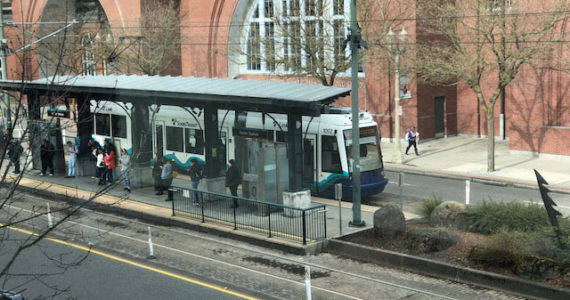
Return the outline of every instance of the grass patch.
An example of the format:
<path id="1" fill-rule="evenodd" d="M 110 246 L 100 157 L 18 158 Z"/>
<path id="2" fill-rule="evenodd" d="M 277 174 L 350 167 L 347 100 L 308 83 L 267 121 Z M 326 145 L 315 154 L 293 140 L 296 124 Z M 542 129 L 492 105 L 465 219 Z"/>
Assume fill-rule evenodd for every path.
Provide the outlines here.
<path id="1" fill-rule="evenodd" d="M 440 205 L 443 201 L 441 197 L 439 196 L 433 195 L 429 198 L 424 198 L 422 201 L 422 205 L 420 211 L 420 216 L 425 219 L 428 219 L 435 208 Z"/>
<path id="2" fill-rule="evenodd" d="M 550 225 L 545 208 L 541 205 L 535 203 L 531 204 L 527 204 L 516 202 L 500 202 L 484 201 L 482 204 L 469 207 L 468 214 L 469 230 L 476 233 L 490 234 L 498 232 L 501 228 L 505 228 L 511 231 L 528 232 L 533 232 Z"/>
<path id="3" fill-rule="evenodd" d="M 483 241 L 480 245 L 472 249 L 468 259 L 478 263 L 489 266 L 495 266 L 508 267 L 513 266 L 520 262 L 528 254 L 528 250 L 526 246 L 526 237 L 524 233 L 512 231 L 503 228 Z"/>

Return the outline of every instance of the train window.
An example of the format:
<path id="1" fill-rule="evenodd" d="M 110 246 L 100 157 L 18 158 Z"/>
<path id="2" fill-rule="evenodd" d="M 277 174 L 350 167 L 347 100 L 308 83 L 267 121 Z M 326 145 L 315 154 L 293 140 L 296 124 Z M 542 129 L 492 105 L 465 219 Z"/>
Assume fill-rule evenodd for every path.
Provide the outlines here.
<path id="1" fill-rule="evenodd" d="M 166 148 L 168 151 L 172 151 L 183 152 L 184 150 L 184 143 L 183 128 L 177 127 L 166 126 Z"/>
<path id="2" fill-rule="evenodd" d="M 96 135 L 109 136 L 111 135 L 110 128 L 110 115 L 106 114 L 95 114 L 95 133 Z"/>
<path id="3" fill-rule="evenodd" d="M 113 137 L 123 138 L 127 138 L 127 125 L 126 116 L 112 115 L 111 118 L 112 131 Z"/>
<path id="4" fill-rule="evenodd" d="M 342 168 L 340 159 L 339 148 L 336 136 L 322 136 L 322 171 L 325 172 L 338 173 L 342 173 Z"/>
<path id="5" fill-rule="evenodd" d="M 201 130 L 195 129 L 185 128 L 185 139 L 186 143 L 185 152 L 188 153 L 199 154 L 203 155 L 204 153 L 204 145 L 205 145 L 203 137 L 203 131 Z"/>

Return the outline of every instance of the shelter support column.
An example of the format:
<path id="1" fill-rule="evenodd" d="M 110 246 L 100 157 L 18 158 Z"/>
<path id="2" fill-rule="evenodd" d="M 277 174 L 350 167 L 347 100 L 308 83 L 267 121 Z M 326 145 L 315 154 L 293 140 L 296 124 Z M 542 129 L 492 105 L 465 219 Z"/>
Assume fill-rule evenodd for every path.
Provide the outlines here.
<path id="1" fill-rule="evenodd" d="M 94 124 L 92 115 L 90 111 L 90 103 L 89 98 L 84 95 L 73 99 L 68 99 L 71 107 L 74 111 L 73 117 L 77 122 L 77 135 L 79 138 L 79 144 L 77 145 L 79 152 L 77 163 L 78 170 L 80 170 L 82 176 L 94 176 L 95 170 L 96 159 L 89 150 L 89 140 L 91 140 L 94 132 L 93 124 Z M 64 149 L 67 146 L 63 145 Z"/>
<path id="2" fill-rule="evenodd" d="M 151 169 L 152 149 L 152 130 L 151 123 L 149 119 L 149 105 L 146 103 L 134 102 L 130 117 L 131 117 L 131 135 L 132 141 L 131 164 L 131 170 L 130 175 L 131 183 L 136 187 L 148 186 L 153 184 L 153 181 Z M 116 154 L 120 157 L 120 152 Z"/>
<path id="3" fill-rule="evenodd" d="M 40 121 L 41 123 L 41 110 L 40 112 L 41 105 L 39 96 L 37 92 L 33 91 L 26 94 L 28 103 L 28 118 L 30 122 L 28 124 L 28 130 L 27 135 L 29 143 L 28 147 L 30 150 L 33 169 L 39 170 L 41 167 L 40 148 L 42 139 Z"/>
<path id="4" fill-rule="evenodd" d="M 205 174 L 207 178 L 205 180 L 208 191 L 225 193 L 225 179 L 221 176 L 223 175 L 222 168 L 219 157 L 220 151 L 218 120 L 218 108 L 212 105 L 207 105 L 204 110 L 205 147 L 206 145 L 205 154 L 206 163 L 205 168 Z"/>
<path id="5" fill-rule="evenodd" d="M 302 147 L 303 143 L 302 138 L 302 115 L 294 112 L 288 114 L 287 121 L 288 149 L 289 171 L 289 192 L 295 192 L 303 189 L 302 183 L 303 175 L 303 152 Z"/>

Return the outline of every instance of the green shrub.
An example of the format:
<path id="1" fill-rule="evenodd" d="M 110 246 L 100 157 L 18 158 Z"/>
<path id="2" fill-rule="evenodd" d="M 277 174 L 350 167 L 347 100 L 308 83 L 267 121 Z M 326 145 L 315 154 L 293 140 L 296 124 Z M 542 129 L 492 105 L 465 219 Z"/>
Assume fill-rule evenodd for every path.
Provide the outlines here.
<path id="1" fill-rule="evenodd" d="M 496 232 L 503 227 L 513 231 L 528 232 L 536 231 L 550 224 L 548 220 L 547 213 L 543 206 L 535 203 L 527 204 L 516 202 L 500 202 L 484 201 L 483 203 L 469 207 L 468 213 L 469 229 L 471 231 L 486 234 L 491 234 Z"/>
<path id="2" fill-rule="evenodd" d="M 429 218 L 434 209 L 438 206 L 443 202 L 441 197 L 435 195 L 431 195 L 433 196 L 429 198 L 424 198 L 422 201 L 422 206 L 420 212 L 421 217 L 425 219 Z"/>
<path id="3" fill-rule="evenodd" d="M 469 259 L 475 262 L 489 266 L 498 266 L 507 267 L 514 266 L 524 258 L 528 253 L 525 242 L 525 234 L 518 232 L 509 231 L 504 228 L 486 239 L 478 246 L 472 249 L 471 253 L 469 255 Z"/>

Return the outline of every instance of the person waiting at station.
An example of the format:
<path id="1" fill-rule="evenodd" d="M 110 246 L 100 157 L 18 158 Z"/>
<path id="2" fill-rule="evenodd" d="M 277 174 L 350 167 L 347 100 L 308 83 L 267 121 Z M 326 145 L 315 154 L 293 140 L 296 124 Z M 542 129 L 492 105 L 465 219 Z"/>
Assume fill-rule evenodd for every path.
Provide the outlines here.
<path id="1" fill-rule="evenodd" d="M 152 170 L 152 174 L 154 181 L 154 188 L 155 192 L 159 192 L 161 188 L 161 180 L 162 164 L 162 160 L 158 153 L 155 154 L 153 169 Z"/>
<path id="2" fill-rule="evenodd" d="M 105 168 L 105 172 L 107 184 L 109 184 L 113 183 L 114 179 L 114 170 L 116 166 L 115 156 L 115 152 L 111 150 L 109 151 L 105 151 L 104 159 L 106 170 Z"/>
<path id="3" fill-rule="evenodd" d="M 172 165 L 169 160 L 167 160 L 164 156 L 162 159 L 162 164 L 161 169 L 162 167 L 161 176 L 161 181 L 160 190 L 155 194 L 158 195 L 163 195 L 165 191 L 169 189 L 172 183 L 173 179 L 173 169 Z M 166 201 L 171 201 L 167 197 Z"/>
<path id="4" fill-rule="evenodd" d="M 48 139 L 44 139 L 41 145 L 40 150 L 40 155 L 42 166 L 41 172 L 41 176 L 45 176 L 46 174 L 47 169 L 49 168 L 50 172 L 49 176 L 53 176 L 54 174 L 53 158 L 55 150 L 53 145 L 50 143 Z"/>
<path id="5" fill-rule="evenodd" d="M 190 162 L 191 166 L 190 168 L 191 186 L 194 191 L 193 193 L 194 195 L 194 205 L 199 205 L 200 203 L 200 195 L 198 191 L 199 182 L 203 177 L 202 169 L 195 158 L 192 158 Z"/>
<path id="6" fill-rule="evenodd" d="M 237 190 L 240 183 L 241 185 L 241 175 L 236 165 L 235 164 L 235 160 L 230 158 L 229 162 L 230 166 L 227 171 L 226 173 L 225 182 L 225 187 L 229 187 L 231 194 L 233 197 L 233 203 L 230 208 L 236 208 L 238 207 Z"/>
<path id="7" fill-rule="evenodd" d="M 99 147 L 99 148 L 96 149 L 96 158 L 97 156 L 96 164 L 96 168 L 98 171 L 99 176 L 99 180 L 98 185 L 105 185 L 106 183 L 106 168 L 105 164 L 104 157 L 103 149 Z"/>
<path id="8" fill-rule="evenodd" d="M 20 157 L 23 151 L 23 147 L 21 145 L 19 140 L 18 139 L 14 139 L 11 143 L 8 148 L 8 158 L 9 156 L 11 162 L 14 166 L 14 170 L 13 173 L 18 174 L 20 173 Z"/>
<path id="9" fill-rule="evenodd" d="M 67 150 L 68 154 L 68 165 L 67 174 L 64 178 L 71 178 L 75 177 L 76 173 L 76 165 L 78 150 L 77 146 L 72 142 L 68 141 L 66 144 L 68 148 Z"/>

